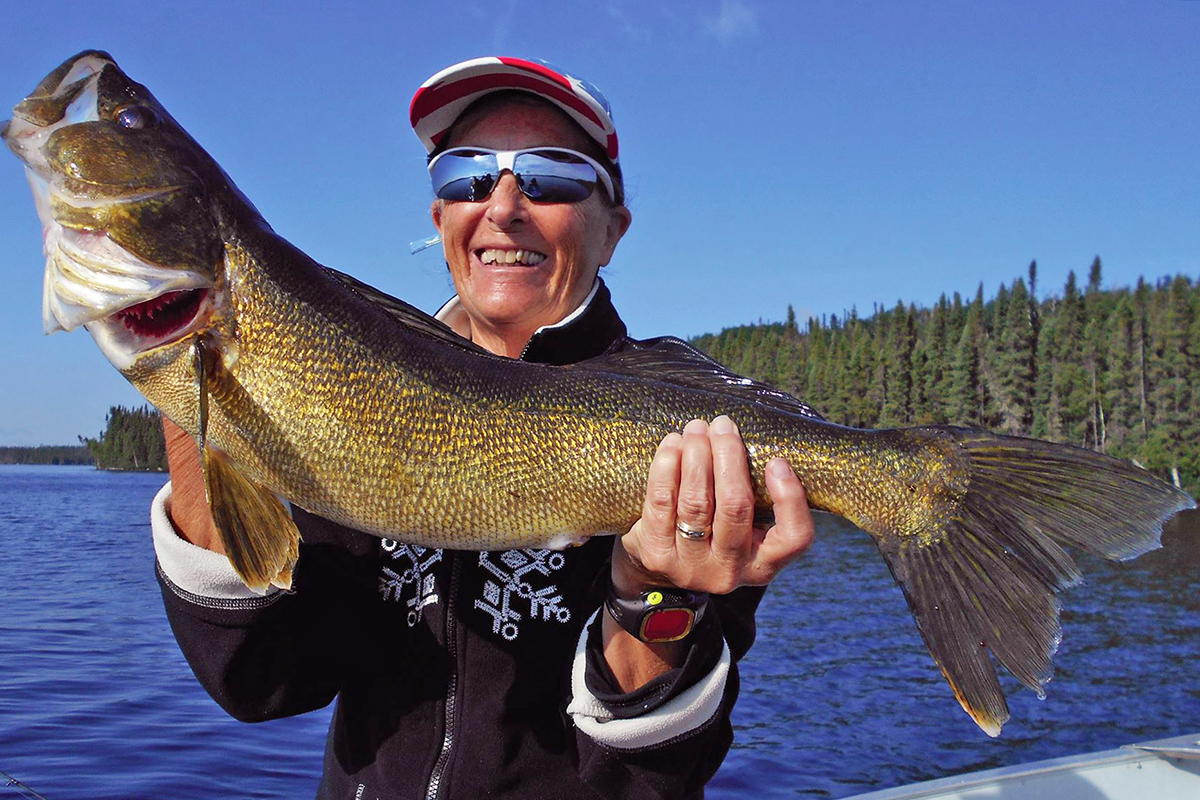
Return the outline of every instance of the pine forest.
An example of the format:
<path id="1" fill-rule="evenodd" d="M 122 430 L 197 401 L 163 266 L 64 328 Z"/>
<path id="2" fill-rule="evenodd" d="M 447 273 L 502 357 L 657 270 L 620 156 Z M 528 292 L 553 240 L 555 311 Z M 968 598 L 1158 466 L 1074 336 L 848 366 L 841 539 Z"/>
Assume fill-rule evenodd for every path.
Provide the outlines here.
<path id="1" fill-rule="evenodd" d="M 893 309 L 878 308 L 865 320 L 852 311 L 842 316 L 808 320 L 802 330 L 790 305 L 786 322 L 743 326 L 692 339 L 694 344 L 733 370 L 782 389 L 808 402 L 831 421 L 853 426 L 878 428 L 930 424 L 960 424 L 1062 442 L 1130 459 L 1195 495 L 1200 493 L 1200 283 L 1182 275 L 1124 289 L 1101 289 L 1102 263 L 1097 256 L 1082 288 L 1072 271 L 1061 294 L 1037 300 L 1037 262 L 1030 264 L 1027 281 L 1020 277 L 985 301 L 982 283 L 972 300 L 943 295 L 931 310 L 898 303 Z"/>

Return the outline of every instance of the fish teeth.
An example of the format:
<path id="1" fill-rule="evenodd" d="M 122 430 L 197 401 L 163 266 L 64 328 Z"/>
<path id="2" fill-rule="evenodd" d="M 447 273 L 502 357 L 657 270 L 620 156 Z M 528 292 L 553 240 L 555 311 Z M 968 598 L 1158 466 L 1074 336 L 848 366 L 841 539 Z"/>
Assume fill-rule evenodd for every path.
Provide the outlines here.
<path id="1" fill-rule="evenodd" d="M 530 266 L 535 266 L 546 260 L 546 255 L 536 251 L 523 249 L 511 250 L 491 248 L 483 250 L 480 254 L 480 260 L 485 264 L 520 264 Z"/>
<path id="2" fill-rule="evenodd" d="M 125 371 L 134 365 L 143 353 L 158 347 L 181 341 L 190 333 L 205 326 L 217 306 L 227 302 L 209 292 L 201 300 L 193 319 L 183 328 L 173 330 L 167 335 L 157 338 L 133 332 L 122 319 L 112 316 L 87 321 L 84 326 L 89 332 L 104 355 L 118 370 Z M 234 343 L 223 346 L 222 358 L 228 369 L 237 361 L 237 349 Z M 146 315 L 153 317 L 157 308 L 147 308 Z"/>

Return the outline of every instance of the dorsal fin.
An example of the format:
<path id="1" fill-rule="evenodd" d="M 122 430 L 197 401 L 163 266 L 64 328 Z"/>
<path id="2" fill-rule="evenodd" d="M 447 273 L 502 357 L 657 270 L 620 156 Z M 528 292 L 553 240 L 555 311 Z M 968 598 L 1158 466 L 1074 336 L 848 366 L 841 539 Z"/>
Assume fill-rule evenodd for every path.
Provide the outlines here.
<path id="1" fill-rule="evenodd" d="M 586 370 L 633 376 L 648 380 L 730 396 L 768 405 L 781 411 L 817 419 L 824 419 L 808 405 L 779 390 L 736 374 L 686 342 L 673 336 L 641 340 L 625 337 L 620 339 L 603 355 L 561 368 Z M 491 358 L 501 358 L 460 336 L 446 325 L 411 305 L 337 270 L 325 267 L 327 274 L 410 329 L 462 350 Z"/>
<path id="2" fill-rule="evenodd" d="M 565 368 L 635 376 L 641 379 L 737 397 L 770 406 L 778 410 L 819 420 L 824 418 L 806 404 L 786 393 L 767 385 L 736 374 L 683 340 L 673 337 L 662 337 L 638 341 L 627 337 L 616 342 L 605 354 Z"/>
<path id="3" fill-rule="evenodd" d="M 474 353 L 496 358 L 493 354 L 456 333 L 448 326 L 417 308 L 401 300 L 335 269 L 323 267 L 327 274 L 348 289 L 379 308 L 408 328 L 436 339 L 441 342 Z"/>

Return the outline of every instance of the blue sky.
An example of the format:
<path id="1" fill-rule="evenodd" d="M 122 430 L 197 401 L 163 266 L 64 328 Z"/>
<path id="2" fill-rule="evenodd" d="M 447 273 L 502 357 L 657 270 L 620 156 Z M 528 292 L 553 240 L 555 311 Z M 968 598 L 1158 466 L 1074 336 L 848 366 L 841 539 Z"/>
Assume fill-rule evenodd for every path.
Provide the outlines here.
<path id="1" fill-rule="evenodd" d="M 600 86 L 613 104 L 635 222 L 605 275 L 634 336 L 692 335 L 759 320 L 782 320 L 790 303 L 802 318 L 906 301 L 929 306 L 943 291 L 971 296 L 981 281 L 989 296 L 1038 261 L 1040 294 L 1059 292 L 1070 269 L 1082 275 L 1099 254 L 1108 288 L 1175 273 L 1200 277 L 1200 3 L 1194 0 L 957 2 L 688 0 L 684 2 L 342 2 L 213 2 L 57 2 L 7 7 L 0 35 L 0 106 L 15 104 L 55 65 L 81 48 L 107 49 L 133 78 L 144 83 L 221 164 L 279 232 L 315 257 L 432 312 L 451 293 L 437 250 L 410 256 L 407 243 L 431 234 L 423 151 L 407 125 L 407 101 L 424 78 L 459 59 L 491 54 L 545 58 Z M 42 336 L 40 226 L 17 160 L 0 153 L 0 236 L 7 287 L 0 294 L 0 445 L 67 443 L 100 430 L 109 405 L 141 402 L 83 332 Z"/>

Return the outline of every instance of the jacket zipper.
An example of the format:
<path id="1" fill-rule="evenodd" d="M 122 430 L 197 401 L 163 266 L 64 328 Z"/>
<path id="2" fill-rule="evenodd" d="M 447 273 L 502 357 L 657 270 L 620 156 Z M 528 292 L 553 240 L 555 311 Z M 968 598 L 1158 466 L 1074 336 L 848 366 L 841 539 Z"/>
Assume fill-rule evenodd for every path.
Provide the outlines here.
<path id="1" fill-rule="evenodd" d="M 445 643 L 448 663 L 447 692 L 444 709 L 444 737 L 440 753 L 432 771 L 426 794 L 426 800 L 437 800 L 441 795 L 443 776 L 449 760 L 454 742 L 454 728 L 456 717 L 457 671 L 457 638 L 455 608 L 461 566 L 459 554 L 453 554 L 448 598 L 445 606 L 446 614 Z"/>

